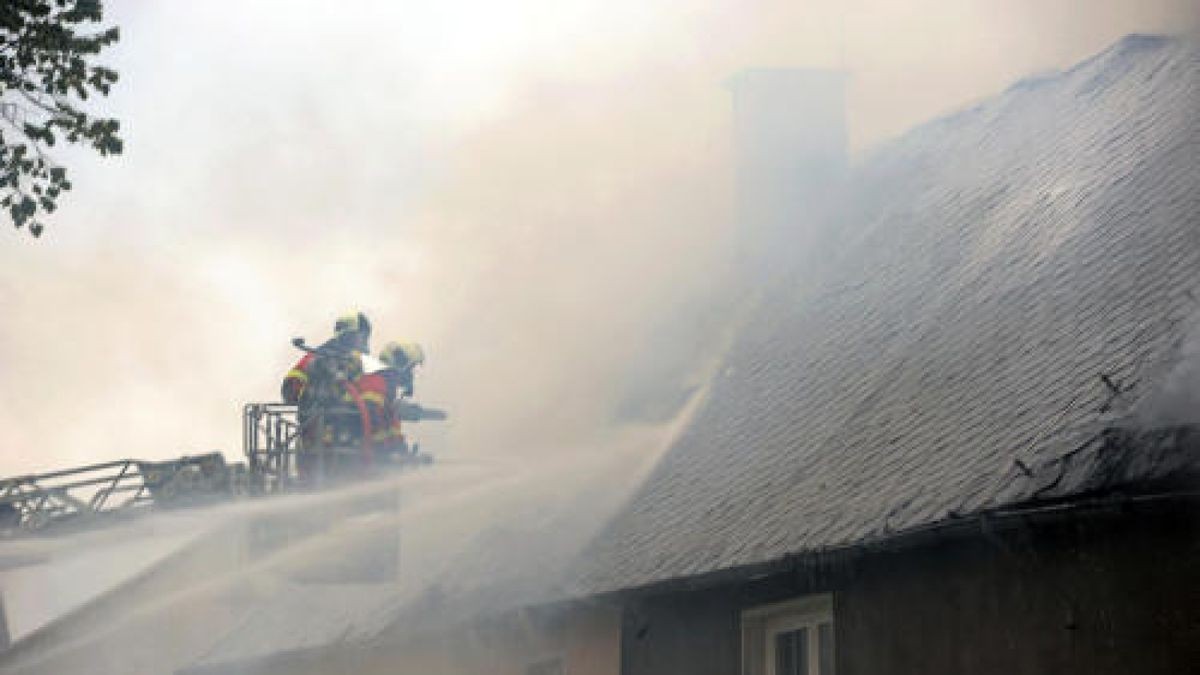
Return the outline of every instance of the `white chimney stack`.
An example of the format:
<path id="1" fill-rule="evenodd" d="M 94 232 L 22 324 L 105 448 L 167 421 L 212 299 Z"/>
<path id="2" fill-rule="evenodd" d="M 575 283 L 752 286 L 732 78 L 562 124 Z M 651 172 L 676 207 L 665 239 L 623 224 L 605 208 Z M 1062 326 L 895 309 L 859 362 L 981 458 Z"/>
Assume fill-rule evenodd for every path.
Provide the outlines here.
<path id="1" fill-rule="evenodd" d="M 760 281 L 783 269 L 793 269 L 807 264 L 821 224 L 825 220 L 846 170 L 845 75 L 842 71 L 803 69 L 749 69 L 734 76 L 727 85 L 732 94 L 736 182 L 736 208 L 740 265 L 752 281 Z"/>

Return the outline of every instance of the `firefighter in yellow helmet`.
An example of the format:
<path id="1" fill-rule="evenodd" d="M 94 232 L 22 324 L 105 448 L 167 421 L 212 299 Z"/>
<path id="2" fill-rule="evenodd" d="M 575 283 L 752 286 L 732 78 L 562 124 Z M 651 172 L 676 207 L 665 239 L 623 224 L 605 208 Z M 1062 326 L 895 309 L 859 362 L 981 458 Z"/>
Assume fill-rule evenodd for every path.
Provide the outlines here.
<path id="1" fill-rule="evenodd" d="M 370 322 L 362 312 L 352 312 L 339 317 L 334 323 L 334 336 L 316 350 L 306 353 L 288 373 L 282 384 L 281 391 L 284 402 L 299 404 L 298 418 L 302 431 L 301 436 L 302 452 L 297 456 L 298 468 L 305 475 L 314 459 L 312 454 L 325 448 L 351 446 L 361 442 L 362 434 L 361 415 L 354 410 L 356 402 L 350 394 L 350 384 L 360 377 L 363 371 L 362 356 L 368 352 L 371 329 Z"/>
<path id="2" fill-rule="evenodd" d="M 337 366 L 345 370 L 344 375 L 352 380 L 362 374 L 361 355 L 369 353 L 369 343 L 371 332 L 371 324 L 363 312 L 352 312 L 339 317 L 334 324 L 334 337 L 324 343 L 317 351 L 343 352 L 346 356 L 342 359 L 337 359 L 339 363 L 331 363 L 329 359 L 312 352 L 306 353 L 286 375 L 281 387 L 281 394 L 284 401 L 290 403 L 297 403 L 303 398 L 310 398 L 305 393 L 311 380 L 321 371 Z"/>
<path id="3" fill-rule="evenodd" d="M 385 368 L 362 376 L 355 383 L 365 400 L 369 401 L 372 421 L 373 440 L 383 452 L 406 453 L 409 449 L 402 432 L 400 408 L 403 404 L 401 398 L 413 395 L 413 377 L 415 368 L 424 363 L 425 356 L 421 347 L 414 343 L 391 342 L 386 345 L 378 358 Z"/>
<path id="4" fill-rule="evenodd" d="M 411 397 L 413 393 L 413 379 L 414 369 L 425 362 L 425 354 L 420 345 L 416 343 L 389 342 L 384 348 L 379 357 L 382 362 L 399 374 L 398 388 L 403 395 Z"/>
<path id="5" fill-rule="evenodd" d="M 364 354 L 370 353 L 369 343 L 371 334 L 371 324 L 363 312 L 350 312 L 336 319 L 334 330 L 335 336 L 331 342 L 336 343 L 342 349 L 355 351 Z"/>

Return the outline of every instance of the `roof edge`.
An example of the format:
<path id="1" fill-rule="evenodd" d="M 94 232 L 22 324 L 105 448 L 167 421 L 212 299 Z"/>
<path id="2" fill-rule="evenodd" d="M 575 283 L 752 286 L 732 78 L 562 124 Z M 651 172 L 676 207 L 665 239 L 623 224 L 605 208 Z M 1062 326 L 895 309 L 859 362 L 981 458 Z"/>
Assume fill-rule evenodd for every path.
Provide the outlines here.
<path id="1" fill-rule="evenodd" d="M 627 598 L 663 595 L 677 592 L 707 589 L 734 582 L 747 581 L 804 567 L 826 567 L 832 563 L 846 562 L 869 554 L 905 550 L 934 542 L 967 537 L 977 534 L 991 533 L 1033 523 L 1046 524 L 1081 517 L 1095 517 L 1127 514 L 1133 509 L 1161 509 L 1184 503 L 1200 504 L 1200 489 L 1174 489 L 1166 491 L 1131 492 L 1117 489 L 1080 498 L 1078 494 L 1064 499 L 1034 501 L 982 510 L 966 515 L 948 517 L 937 521 L 857 542 L 828 548 L 794 552 L 773 558 L 686 576 L 673 577 L 633 586 L 604 590 L 579 597 L 606 598 Z"/>

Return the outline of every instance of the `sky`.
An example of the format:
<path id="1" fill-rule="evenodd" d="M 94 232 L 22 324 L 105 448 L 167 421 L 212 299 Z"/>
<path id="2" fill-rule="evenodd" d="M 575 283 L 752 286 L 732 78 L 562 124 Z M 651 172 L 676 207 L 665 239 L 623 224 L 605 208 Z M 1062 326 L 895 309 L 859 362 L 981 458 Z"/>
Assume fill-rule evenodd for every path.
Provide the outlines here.
<path id="1" fill-rule="evenodd" d="M 0 239 L 0 476 L 122 457 L 162 458 L 217 449 L 239 456 L 241 404 L 277 398 L 279 380 L 298 355 L 288 342 L 294 335 L 323 340 L 337 315 L 357 307 L 376 324 L 375 347 L 390 339 L 418 340 L 430 356 L 416 386 L 420 401 L 450 410 L 447 424 L 417 432 L 437 454 L 472 457 L 536 457 L 601 446 L 617 436 L 611 412 L 629 392 L 627 383 L 662 359 L 704 350 L 723 318 L 688 323 L 667 319 L 722 292 L 732 228 L 728 78 L 742 68 L 761 66 L 839 68 L 850 74 L 846 114 L 855 158 L 913 126 L 1000 91 L 1021 77 L 1073 64 L 1130 32 L 1185 32 L 1199 25 L 1194 1 L 1047 0 L 777 1 L 529 0 L 501 3 L 483 0 L 322 2 L 109 0 L 106 19 L 122 27 L 121 43 L 102 57 L 122 74 L 112 96 L 93 105 L 121 120 L 127 151 L 115 159 L 59 150 L 75 184 L 39 241 L 6 227 Z"/>

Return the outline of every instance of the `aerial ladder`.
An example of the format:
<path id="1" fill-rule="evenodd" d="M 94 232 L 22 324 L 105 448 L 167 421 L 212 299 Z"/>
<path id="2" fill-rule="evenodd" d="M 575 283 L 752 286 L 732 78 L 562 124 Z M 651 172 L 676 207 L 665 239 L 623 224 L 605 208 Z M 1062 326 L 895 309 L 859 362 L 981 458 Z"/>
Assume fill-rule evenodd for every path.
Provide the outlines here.
<path id="1" fill-rule="evenodd" d="M 242 408 L 242 461 L 229 463 L 220 451 L 162 461 L 120 459 L 56 471 L 0 479 L 0 538 L 85 528 L 121 521 L 153 510 L 200 506 L 234 500 L 323 488 L 384 473 L 432 464 L 432 457 L 415 444 L 383 452 L 373 444 L 369 417 L 362 405 L 340 399 L 295 403 L 250 402 Z M 357 429 L 350 441 L 319 445 L 309 442 L 309 429 L 333 419 L 341 420 L 343 428 Z M 447 419 L 446 412 L 400 398 L 394 412 L 402 422 L 439 421 Z M 298 338 L 292 343 L 302 350 L 315 352 L 335 362 L 346 356 L 324 348 L 311 348 Z"/>

